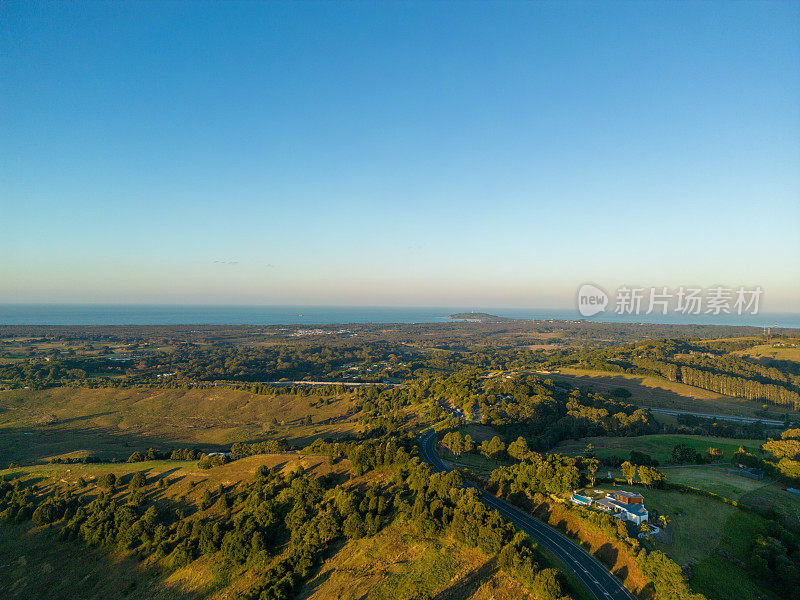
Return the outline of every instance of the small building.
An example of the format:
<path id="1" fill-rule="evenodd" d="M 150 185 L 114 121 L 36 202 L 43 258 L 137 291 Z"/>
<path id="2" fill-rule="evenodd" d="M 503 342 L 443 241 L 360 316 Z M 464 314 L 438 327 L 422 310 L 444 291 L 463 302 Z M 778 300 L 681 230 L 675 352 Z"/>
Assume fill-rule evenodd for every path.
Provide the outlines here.
<path id="1" fill-rule="evenodd" d="M 635 492 L 631 492 L 622 490 L 613 492 L 610 496 L 618 502 L 629 505 L 634 504 L 643 504 L 644 499 L 642 495 Z"/>
<path id="2" fill-rule="evenodd" d="M 763 470 L 757 468 L 751 467 L 747 467 L 743 465 L 739 465 L 741 470 L 735 471 L 729 471 L 729 473 L 752 479 L 757 480 L 762 480 L 764 476 Z"/>
<path id="3" fill-rule="evenodd" d="M 591 506 L 593 501 L 591 497 L 586 496 L 578 494 L 573 492 L 571 496 L 571 499 L 574 504 L 586 506 Z"/>

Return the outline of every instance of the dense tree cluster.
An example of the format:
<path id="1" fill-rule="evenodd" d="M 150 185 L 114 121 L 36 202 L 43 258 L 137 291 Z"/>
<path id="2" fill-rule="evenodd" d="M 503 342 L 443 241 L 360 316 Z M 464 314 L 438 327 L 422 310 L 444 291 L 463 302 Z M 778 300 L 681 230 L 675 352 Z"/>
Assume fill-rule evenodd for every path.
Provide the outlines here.
<path id="1" fill-rule="evenodd" d="M 796 461 L 800 458 L 800 429 L 789 429 L 782 432 L 780 439 L 769 440 L 762 445 L 762 449 L 779 460 L 785 458 Z"/>
<path id="2" fill-rule="evenodd" d="M 686 414 L 680 414 L 676 416 L 677 425 L 663 428 L 665 433 L 678 433 L 716 437 L 747 439 L 766 439 L 769 432 L 775 430 L 774 426 L 766 426 L 760 421 L 745 423 L 709 418 L 704 418 Z"/>
<path id="3" fill-rule="evenodd" d="M 800 585 L 800 572 L 797 567 L 800 563 L 800 538 L 797 534 L 774 522 L 768 520 L 764 530 L 756 536 L 751 545 L 749 555 L 748 566 L 758 577 L 789 597 L 795 593 Z"/>
<path id="4" fill-rule="evenodd" d="M 500 467 L 492 472 L 491 481 L 493 489 L 497 489 L 515 494 L 519 493 L 530 495 L 537 492 L 546 493 L 557 493 L 571 491 L 579 487 L 582 481 L 582 471 L 585 467 L 584 458 L 580 457 L 573 458 L 557 454 L 542 455 L 537 453 L 530 453 L 525 460 L 511 466 Z"/>
<path id="5" fill-rule="evenodd" d="M 459 456 L 463 453 L 473 452 L 475 448 L 474 442 L 469 434 L 463 435 L 458 431 L 453 431 L 446 433 L 441 441 L 441 445 L 448 450 L 455 456 Z"/>
<path id="6" fill-rule="evenodd" d="M 675 464 L 701 464 L 706 461 L 702 453 L 691 447 L 683 443 L 680 443 L 673 446 L 670 456 L 671 462 Z"/>
<path id="7" fill-rule="evenodd" d="M 769 457 L 762 457 L 752 453 L 741 447 L 734 455 L 732 459 L 734 463 L 744 465 L 748 467 L 761 469 L 773 477 L 789 485 L 797 486 L 800 485 L 800 461 L 793 460 L 785 456 L 779 459 L 772 459 Z"/>
<path id="8" fill-rule="evenodd" d="M 282 439 L 269 440 L 249 443 L 241 442 L 234 443 L 231 447 L 231 454 L 235 456 L 246 456 L 260 454 L 284 452 L 290 448 L 289 444 L 286 440 Z"/>
<path id="9" fill-rule="evenodd" d="M 627 461 L 622 463 L 620 467 L 624 478 L 628 481 L 628 484 L 633 484 L 637 477 L 641 483 L 648 487 L 654 486 L 657 487 L 662 487 L 666 480 L 664 474 L 653 466 L 645 465 L 637 465 Z"/>

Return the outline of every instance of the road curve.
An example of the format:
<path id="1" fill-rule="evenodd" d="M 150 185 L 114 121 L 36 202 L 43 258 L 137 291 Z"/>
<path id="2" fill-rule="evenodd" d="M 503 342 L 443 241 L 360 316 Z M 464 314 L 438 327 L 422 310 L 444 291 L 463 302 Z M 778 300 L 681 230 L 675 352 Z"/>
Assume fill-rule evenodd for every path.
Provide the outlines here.
<path id="1" fill-rule="evenodd" d="M 501 515 L 527 534 L 539 544 L 555 554 L 578 579 L 596 600 L 634 600 L 634 598 L 615 576 L 611 574 L 605 566 L 583 549 L 558 531 L 478 487 L 483 501 L 489 507 L 497 510 Z M 450 470 L 439 457 L 435 450 L 436 432 L 432 429 L 422 435 L 420 439 L 420 451 L 422 460 L 429 464 L 436 473 Z"/>

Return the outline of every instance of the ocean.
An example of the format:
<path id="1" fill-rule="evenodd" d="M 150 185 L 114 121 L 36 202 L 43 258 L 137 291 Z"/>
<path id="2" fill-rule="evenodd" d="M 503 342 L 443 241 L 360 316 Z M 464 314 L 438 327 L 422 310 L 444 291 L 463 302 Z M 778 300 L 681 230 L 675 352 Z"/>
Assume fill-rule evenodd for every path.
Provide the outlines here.
<path id="1" fill-rule="evenodd" d="M 510 318 L 576 320 L 583 318 L 576 310 L 475 307 L 277 306 L 136 305 L 92 304 L 0 304 L 0 325 L 183 325 L 187 324 L 228 325 L 262 325 L 305 324 L 310 325 L 360 323 L 434 323 L 448 322 L 447 316 L 454 313 L 477 311 Z M 759 327 L 774 327 L 776 320 L 780 328 L 800 328 L 800 313 L 767 313 L 756 315 L 618 315 L 612 312 L 605 312 L 585 320 L 603 322 L 732 325 L 747 325 Z"/>

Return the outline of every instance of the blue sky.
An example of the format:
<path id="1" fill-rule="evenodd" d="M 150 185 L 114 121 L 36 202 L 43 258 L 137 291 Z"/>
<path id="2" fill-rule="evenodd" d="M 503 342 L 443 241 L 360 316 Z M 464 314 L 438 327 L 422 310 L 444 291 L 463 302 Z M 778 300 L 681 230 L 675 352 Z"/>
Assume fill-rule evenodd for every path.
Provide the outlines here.
<path id="1" fill-rule="evenodd" d="M 762 285 L 765 310 L 800 310 L 800 3 L 568 3 L 434 2 L 424 3 L 1 3 L 0 17 L 0 302 L 164 302 L 171 303 L 456 305 L 542 307 L 571 307 L 577 287 L 586 280 L 604 285 Z"/>

